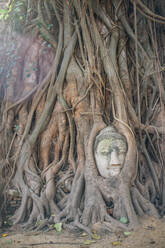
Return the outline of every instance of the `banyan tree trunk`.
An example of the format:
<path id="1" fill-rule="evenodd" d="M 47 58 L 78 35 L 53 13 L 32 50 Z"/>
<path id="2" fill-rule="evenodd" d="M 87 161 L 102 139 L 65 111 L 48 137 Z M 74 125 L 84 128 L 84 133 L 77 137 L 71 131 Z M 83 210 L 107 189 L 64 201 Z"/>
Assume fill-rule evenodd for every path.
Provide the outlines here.
<path id="1" fill-rule="evenodd" d="M 1 112 L 0 154 L 3 172 L 8 179 L 5 190 L 11 185 L 16 186 L 22 198 L 20 207 L 16 212 L 13 218 L 14 223 L 23 223 L 27 227 L 35 226 L 40 228 L 51 223 L 62 222 L 70 228 L 79 228 L 90 233 L 91 226 L 96 223 L 102 223 L 103 228 L 110 231 L 118 229 L 130 229 L 139 224 L 139 217 L 146 215 L 157 216 L 164 215 L 165 203 L 165 192 L 164 137 L 165 133 L 164 126 L 165 118 L 164 105 L 165 101 L 163 65 L 162 43 L 165 20 L 159 11 L 160 5 L 156 6 L 149 1 L 126 1 L 112 0 L 104 1 L 56 0 L 44 1 L 25 0 L 20 3 L 16 0 L 11 3 L 11 10 L 6 20 L 7 28 L 2 31 L 4 36 L 1 40 L 1 76 L 0 80 Z M 127 144 L 127 152 L 121 172 L 117 177 L 107 179 L 101 176 L 97 168 L 94 153 L 94 146 L 97 135 L 108 126 L 114 126 L 119 133 L 124 136 Z"/>

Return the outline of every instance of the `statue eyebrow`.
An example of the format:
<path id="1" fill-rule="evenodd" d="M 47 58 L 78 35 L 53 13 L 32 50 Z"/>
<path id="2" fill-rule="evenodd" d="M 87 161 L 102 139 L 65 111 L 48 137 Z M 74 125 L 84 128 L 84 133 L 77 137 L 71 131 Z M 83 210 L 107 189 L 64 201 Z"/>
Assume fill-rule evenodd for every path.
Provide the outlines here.
<path id="1" fill-rule="evenodd" d="M 108 155 L 109 153 L 109 151 L 101 151 L 100 153 L 103 155 Z"/>
<path id="2" fill-rule="evenodd" d="M 113 147 L 112 147 L 107 151 L 100 151 L 101 154 L 107 154 L 112 153 L 113 150 L 116 150 L 119 154 L 120 150 L 119 147 L 115 146 Z"/>

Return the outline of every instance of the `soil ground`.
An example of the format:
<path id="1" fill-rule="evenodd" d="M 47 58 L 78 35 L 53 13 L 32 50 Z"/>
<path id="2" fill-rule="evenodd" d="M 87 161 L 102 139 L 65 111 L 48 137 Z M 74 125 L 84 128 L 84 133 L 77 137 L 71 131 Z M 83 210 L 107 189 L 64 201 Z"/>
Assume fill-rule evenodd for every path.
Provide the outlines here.
<path id="1" fill-rule="evenodd" d="M 126 248 L 165 248 L 165 218 L 161 219 L 149 218 L 141 220 L 142 225 L 135 230 L 130 232 L 126 236 L 123 232 L 100 235 L 100 239 L 96 240 L 92 240 L 94 243 L 91 242 L 89 237 L 83 233 L 78 235 L 64 230 L 63 229 L 61 233 L 57 233 L 54 229 L 48 232 L 37 232 L 21 231 L 20 228 L 13 227 L 9 229 L 0 229 L 0 248 L 62 248 L 109 248 L 113 247 Z M 4 237 L 5 232 L 9 236 Z M 99 238 L 99 236 L 96 237 Z"/>

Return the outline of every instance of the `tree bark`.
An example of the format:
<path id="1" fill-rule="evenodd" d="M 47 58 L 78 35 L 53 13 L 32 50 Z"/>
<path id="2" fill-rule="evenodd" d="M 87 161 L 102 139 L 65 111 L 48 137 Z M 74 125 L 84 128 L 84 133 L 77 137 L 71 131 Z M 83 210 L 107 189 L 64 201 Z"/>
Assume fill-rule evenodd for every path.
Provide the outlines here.
<path id="1" fill-rule="evenodd" d="M 161 14 L 160 3 L 151 5 L 149 1 L 104 1 L 66 0 L 50 1 L 26 1 L 20 2 L 16 0 L 10 4 L 9 16 L 5 18 L 6 28 L 0 49 L 1 63 L 0 95 L 1 99 L 0 157 L 4 173 L 8 176 L 6 187 L 13 185 L 18 188 L 22 200 L 19 208 L 13 218 L 14 223 L 24 223 L 24 227 L 30 227 L 40 228 L 51 223 L 63 222 L 66 227 L 73 229 L 78 228 L 84 230 L 90 234 L 93 224 L 101 222 L 105 230 L 128 229 L 133 228 L 139 224 L 139 217 L 146 215 L 158 216 L 164 214 L 165 205 L 164 174 L 164 118 L 164 68 L 162 63 L 164 56 L 162 42 L 157 32 L 163 37 L 165 19 Z M 127 152 L 122 170 L 118 177 L 108 180 L 100 175 L 97 166 L 94 155 L 94 145 L 97 134 L 107 126 L 113 126 L 125 137 L 127 144 Z M 17 14 L 18 9 L 22 18 Z"/>

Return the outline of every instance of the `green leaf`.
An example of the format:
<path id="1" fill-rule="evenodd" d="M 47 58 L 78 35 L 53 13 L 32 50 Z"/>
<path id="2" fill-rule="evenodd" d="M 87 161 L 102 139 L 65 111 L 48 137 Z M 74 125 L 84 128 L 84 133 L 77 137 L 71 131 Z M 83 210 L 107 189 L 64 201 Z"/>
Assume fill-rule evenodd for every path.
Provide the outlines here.
<path id="1" fill-rule="evenodd" d="M 29 78 L 31 74 L 30 73 L 25 76 L 28 78 Z"/>
<path id="2" fill-rule="evenodd" d="M 8 244 L 12 244 L 12 240 L 8 240 L 7 242 Z"/>
<path id="3" fill-rule="evenodd" d="M 17 124 L 15 127 L 16 132 L 17 131 L 19 130 L 19 126 Z"/>
<path id="4" fill-rule="evenodd" d="M 48 24 L 47 27 L 48 31 L 49 30 L 55 25 L 51 24 Z"/>
<path id="5" fill-rule="evenodd" d="M 9 14 L 6 14 L 4 19 L 5 19 L 6 21 L 9 16 Z"/>
<path id="6" fill-rule="evenodd" d="M 10 223 L 8 220 L 7 224 L 8 226 L 12 226 L 13 225 L 11 221 Z"/>
<path id="7" fill-rule="evenodd" d="M 8 12 L 8 10 L 4 9 L 0 9 L 0 14 L 7 14 Z"/>
<path id="8" fill-rule="evenodd" d="M 43 224 L 44 222 L 44 220 L 38 220 L 36 223 L 37 226 L 39 226 Z"/>
<path id="9" fill-rule="evenodd" d="M 125 217 L 121 217 L 120 220 L 121 223 L 126 224 L 128 223 L 128 219 Z"/>
<path id="10" fill-rule="evenodd" d="M 17 7 L 23 5 L 23 2 L 19 1 L 20 2 L 16 2 L 15 4 Z"/>
<path id="11" fill-rule="evenodd" d="M 41 22 L 38 21 L 36 24 L 40 29 L 42 26 L 43 26 Z"/>
<path id="12" fill-rule="evenodd" d="M 17 7 L 13 10 L 16 12 L 20 12 L 22 10 L 18 7 Z"/>
<path id="13" fill-rule="evenodd" d="M 124 232 L 124 235 L 127 236 L 131 235 L 131 232 Z"/>
<path id="14" fill-rule="evenodd" d="M 32 8 L 28 8 L 27 12 L 31 12 Z"/>
<path id="15" fill-rule="evenodd" d="M 62 230 L 62 223 L 56 223 L 54 226 L 57 232 L 61 232 Z"/>

